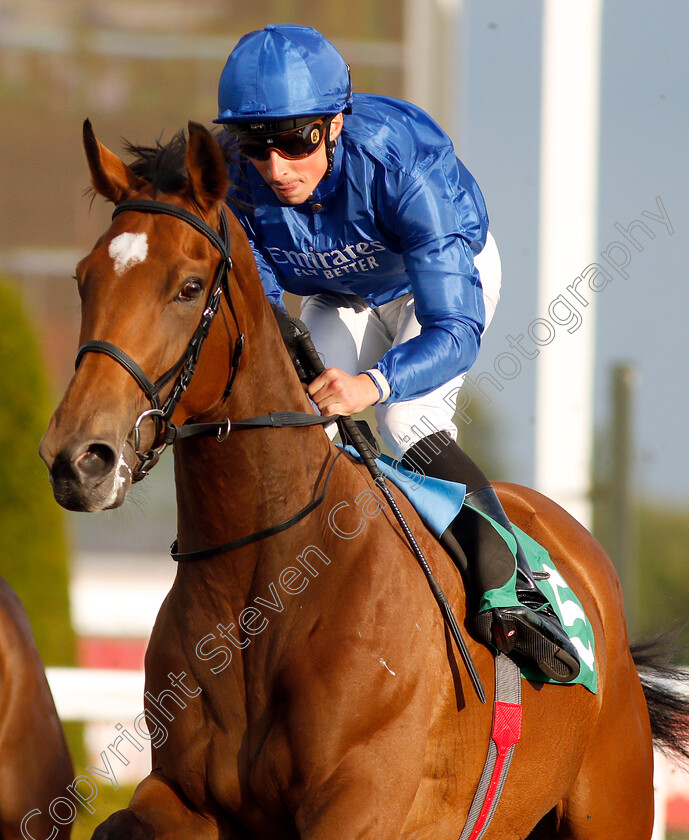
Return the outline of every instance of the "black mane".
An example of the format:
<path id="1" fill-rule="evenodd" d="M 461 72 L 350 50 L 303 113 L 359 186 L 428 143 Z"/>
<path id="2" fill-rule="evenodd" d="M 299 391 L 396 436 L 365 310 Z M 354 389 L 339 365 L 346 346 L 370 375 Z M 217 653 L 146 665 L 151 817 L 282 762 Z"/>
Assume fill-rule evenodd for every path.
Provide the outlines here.
<path id="1" fill-rule="evenodd" d="M 162 145 L 158 139 L 155 146 L 151 147 L 138 145 L 125 141 L 125 150 L 135 159 L 128 165 L 137 176 L 149 182 L 160 192 L 174 193 L 180 191 L 183 187 L 187 177 L 185 162 L 187 140 L 185 131 L 180 130 L 173 137 L 169 143 Z"/>
<path id="2" fill-rule="evenodd" d="M 134 159 L 128 165 L 137 176 L 149 182 L 161 193 L 177 193 L 181 191 L 187 178 L 186 161 L 187 136 L 185 130 L 178 130 L 167 144 L 163 145 L 157 140 L 155 146 L 143 146 L 124 141 L 125 150 Z M 227 164 L 231 182 L 235 185 L 228 195 L 227 200 L 229 204 L 245 208 L 251 205 L 241 197 L 245 191 L 237 188 L 237 184 L 243 181 L 237 150 L 227 142 L 227 133 L 217 128 L 212 134 L 222 151 Z"/>

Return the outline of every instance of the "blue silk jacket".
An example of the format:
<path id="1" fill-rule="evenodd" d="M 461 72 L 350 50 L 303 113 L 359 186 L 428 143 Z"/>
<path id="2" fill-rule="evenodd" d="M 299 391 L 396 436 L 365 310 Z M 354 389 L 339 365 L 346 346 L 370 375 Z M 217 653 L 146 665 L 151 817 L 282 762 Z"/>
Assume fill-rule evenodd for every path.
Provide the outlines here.
<path id="1" fill-rule="evenodd" d="M 376 365 L 391 386 L 389 402 L 408 400 L 426 394 L 469 369 L 477 356 L 484 324 L 483 292 L 472 257 L 483 249 L 489 223 L 483 197 L 473 177 L 455 155 L 451 140 L 427 114 L 409 103 L 380 96 L 354 94 L 351 114 L 346 114 L 331 178 L 321 181 L 309 201 L 293 207 L 282 204 L 250 162 L 242 165 L 243 176 L 234 189 L 245 200 L 248 189 L 252 210 L 233 208 L 249 237 L 267 295 L 274 302 L 281 302 L 283 289 L 301 296 L 331 291 L 360 296 L 373 308 L 413 291 L 416 316 L 422 328 L 420 335 L 389 350 Z"/>

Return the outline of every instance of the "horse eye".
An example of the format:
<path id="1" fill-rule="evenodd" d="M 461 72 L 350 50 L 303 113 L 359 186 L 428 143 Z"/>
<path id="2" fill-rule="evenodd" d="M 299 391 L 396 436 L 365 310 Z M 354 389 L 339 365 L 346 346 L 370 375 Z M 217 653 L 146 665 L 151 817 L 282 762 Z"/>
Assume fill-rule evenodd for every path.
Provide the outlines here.
<path id="1" fill-rule="evenodd" d="M 187 281 L 177 296 L 180 300 L 189 301 L 194 300 L 202 292 L 202 284 L 196 280 Z"/>

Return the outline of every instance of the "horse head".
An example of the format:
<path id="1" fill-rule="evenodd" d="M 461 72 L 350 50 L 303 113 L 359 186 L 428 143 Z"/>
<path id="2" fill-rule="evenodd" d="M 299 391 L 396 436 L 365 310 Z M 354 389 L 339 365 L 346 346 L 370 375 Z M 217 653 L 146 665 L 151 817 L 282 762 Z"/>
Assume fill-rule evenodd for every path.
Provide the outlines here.
<path id="1" fill-rule="evenodd" d="M 88 120 L 84 123 L 84 145 L 94 191 L 116 205 L 112 223 L 75 271 L 83 311 L 76 371 L 41 443 L 40 454 L 47 465 L 56 500 L 69 510 L 94 511 L 120 506 L 137 472 L 137 451 L 154 452 L 169 418 L 178 422 L 207 411 L 220 400 L 232 366 L 231 333 L 239 334 L 234 307 L 221 300 L 221 284 L 229 296 L 229 259 L 217 230 L 227 230 L 223 205 L 229 185 L 226 160 L 214 137 L 202 126 L 190 122 L 188 144 L 180 134 L 166 148 L 138 149 L 139 161 L 130 167 L 98 141 Z M 190 385 L 189 380 L 207 333 L 203 358 L 208 375 Z M 252 262 L 247 240 L 239 234 L 236 259 L 245 265 Z M 211 329 L 208 308 L 224 310 Z M 229 226 L 233 241 L 240 228 L 230 213 Z M 161 405 L 168 410 L 168 418 L 161 417 Z M 155 205 L 166 212 L 152 212 Z M 230 278 L 236 287 L 234 270 Z"/>

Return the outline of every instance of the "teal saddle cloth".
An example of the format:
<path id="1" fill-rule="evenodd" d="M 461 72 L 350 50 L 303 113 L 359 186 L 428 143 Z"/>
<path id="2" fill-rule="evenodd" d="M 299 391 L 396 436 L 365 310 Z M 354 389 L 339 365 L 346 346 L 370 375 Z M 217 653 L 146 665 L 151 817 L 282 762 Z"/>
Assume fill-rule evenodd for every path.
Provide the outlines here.
<path id="1" fill-rule="evenodd" d="M 552 561 L 546 549 L 513 524 L 513 529 L 532 571 L 538 573 L 536 583 L 551 605 L 580 656 L 581 670 L 577 679 L 567 685 L 582 684 L 593 693 L 597 692 L 594 637 L 592 628 L 580 602 Z M 466 489 L 464 485 L 408 471 L 399 462 L 382 455 L 376 461 L 380 470 L 407 497 L 431 532 L 437 537 L 441 536 L 458 516 L 465 499 Z M 506 599 L 504 590 L 492 590 L 482 595 L 480 610 L 517 605 L 516 599 Z M 503 538 L 514 555 L 518 546 L 512 534 L 491 518 L 485 517 Z M 522 677 L 539 682 L 552 682 L 537 668 L 522 667 Z M 347 447 L 348 452 L 358 459 L 355 449 Z"/>

